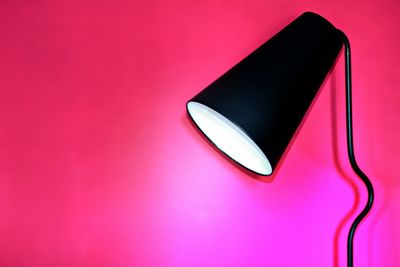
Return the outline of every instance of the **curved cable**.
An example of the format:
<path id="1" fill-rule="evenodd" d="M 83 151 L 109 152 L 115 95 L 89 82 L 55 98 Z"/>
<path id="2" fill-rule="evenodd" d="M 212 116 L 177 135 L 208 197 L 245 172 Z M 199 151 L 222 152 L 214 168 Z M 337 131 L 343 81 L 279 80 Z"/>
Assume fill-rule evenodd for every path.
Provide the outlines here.
<path id="1" fill-rule="evenodd" d="M 354 260 L 353 257 L 353 248 L 354 238 L 355 232 L 358 226 L 363 219 L 368 213 L 372 207 L 374 199 L 374 191 L 372 183 L 369 179 L 363 172 L 357 164 L 354 151 L 353 138 L 352 113 L 352 95 L 351 72 L 351 58 L 350 43 L 346 35 L 342 32 L 345 49 L 345 64 L 346 86 L 346 123 L 347 141 L 347 145 L 348 155 L 351 166 L 356 174 L 358 175 L 365 185 L 367 189 L 368 193 L 368 199 L 366 204 L 362 211 L 358 215 L 353 222 L 351 226 L 348 234 L 347 245 L 347 267 L 353 267 Z"/>

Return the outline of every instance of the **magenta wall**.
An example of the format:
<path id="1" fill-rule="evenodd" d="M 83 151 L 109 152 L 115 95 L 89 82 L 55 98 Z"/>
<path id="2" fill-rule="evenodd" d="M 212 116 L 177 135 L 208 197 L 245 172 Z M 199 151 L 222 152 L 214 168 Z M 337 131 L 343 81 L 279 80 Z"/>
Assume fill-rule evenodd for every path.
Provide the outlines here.
<path id="1" fill-rule="evenodd" d="M 138 0 L 134 1 L 23 1 L 0 1 L 0 267 L 33 266 L 176 266 L 180 267 L 205 266 L 345 266 L 345 241 L 350 222 L 366 200 L 366 192 L 349 167 L 345 149 L 343 63 L 342 58 L 325 84 L 307 119 L 276 174 L 264 182 L 257 181 L 222 157 L 194 129 L 185 114 L 186 101 L 304 11 L 309 10 L 320 13 L 349 35 L 353 51 L 355 142 L 359 164 L 371 178 L 376 188 L 376 203 L 371 214 L 358 230 L 355 242 L 356 267 L 400 267 L 400 137 L 400 22 L 398 1 L 333 1 L 239 0 L 173 1 Z"/>

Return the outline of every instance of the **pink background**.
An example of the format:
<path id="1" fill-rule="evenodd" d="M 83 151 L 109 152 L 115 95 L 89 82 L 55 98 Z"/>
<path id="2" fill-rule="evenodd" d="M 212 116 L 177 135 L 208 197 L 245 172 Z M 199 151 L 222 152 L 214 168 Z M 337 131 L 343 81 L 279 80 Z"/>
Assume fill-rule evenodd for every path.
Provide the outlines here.
<path id="1" fill-rule="evenodd" d="M 335 69 L 325 83 L 313 108 L 275 175 L 261 182 L 253 178 L 217 153 L 194 129 L 186 115 L 185 102 L 303 12 L 308 10 L 320 13 L 348 35 L 352 43 L 353 58 L 355 146 L 359 164 L 372 179 L 376 190 L 376 203 L 371 214 L 358 230 L 355 242 L 355 264 L 364 267 L 400 267 L 400 115 L 400 6 L 398 1 L 329 1 L 245 0 L 161 1 L 151 0 L 117 1 L 4 1 L 0 1 L 0 266 L 186 266 L 345 266 L 345 243 L 350 221 L 365 203 L 366 191 L 348 166 L 345 146 L 343 58 L 339 60 Z"/>

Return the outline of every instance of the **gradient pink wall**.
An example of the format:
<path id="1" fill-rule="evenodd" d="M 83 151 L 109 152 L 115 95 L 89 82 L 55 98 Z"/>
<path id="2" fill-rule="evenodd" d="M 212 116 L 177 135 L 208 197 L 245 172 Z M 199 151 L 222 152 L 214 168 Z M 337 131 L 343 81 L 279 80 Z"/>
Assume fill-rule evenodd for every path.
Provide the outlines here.
<path id="1" fill-rule="evenodd" d="M 136 0 L 127 1 L 0 1 L 0 266 L 177 266 L 181 267 L 196 266 L 345 266 L 345 243 L 350 221 L 365 202 L 366 192 L 349 167 L 345 149 L 343 63 L 342 58 L 325 84 L 307 119 L 276 174 L 264 182 L 257 181 L 225 159 L 205 142 L 186 117 L 185 102 L 303 12 L 308 10 L 320 13 L 349 35 L 353 51 L 354 107 L 356 153 L 360 165 L 371 178 L 376 188 L 376 203 L 371 214 L 358 230 L 355 242 L 355 266 L 372 267 L 400 267 L 400 89 L 400 4 L 396 1 L 321 1 L 265 1 L 233 0 L 178 1 Z"/>

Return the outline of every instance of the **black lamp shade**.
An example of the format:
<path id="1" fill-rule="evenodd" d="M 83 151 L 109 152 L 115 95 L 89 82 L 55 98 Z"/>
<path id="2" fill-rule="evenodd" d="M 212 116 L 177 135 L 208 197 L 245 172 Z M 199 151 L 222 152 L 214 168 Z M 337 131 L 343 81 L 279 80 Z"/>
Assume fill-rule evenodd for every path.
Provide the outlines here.
<path id="1" fill-rule="evenodd" d="M 224 153 L 244 167 L 260 175 L 270 175 L 273 171 L 286 149 L 318 91 L 340 52 L 343 42 L 342 33 L 326 20 L 317 14 L 306 12 L 299 17 L 193 98 L 187 102 L 187 110 L 190 117 L 203 134 Z"/>

